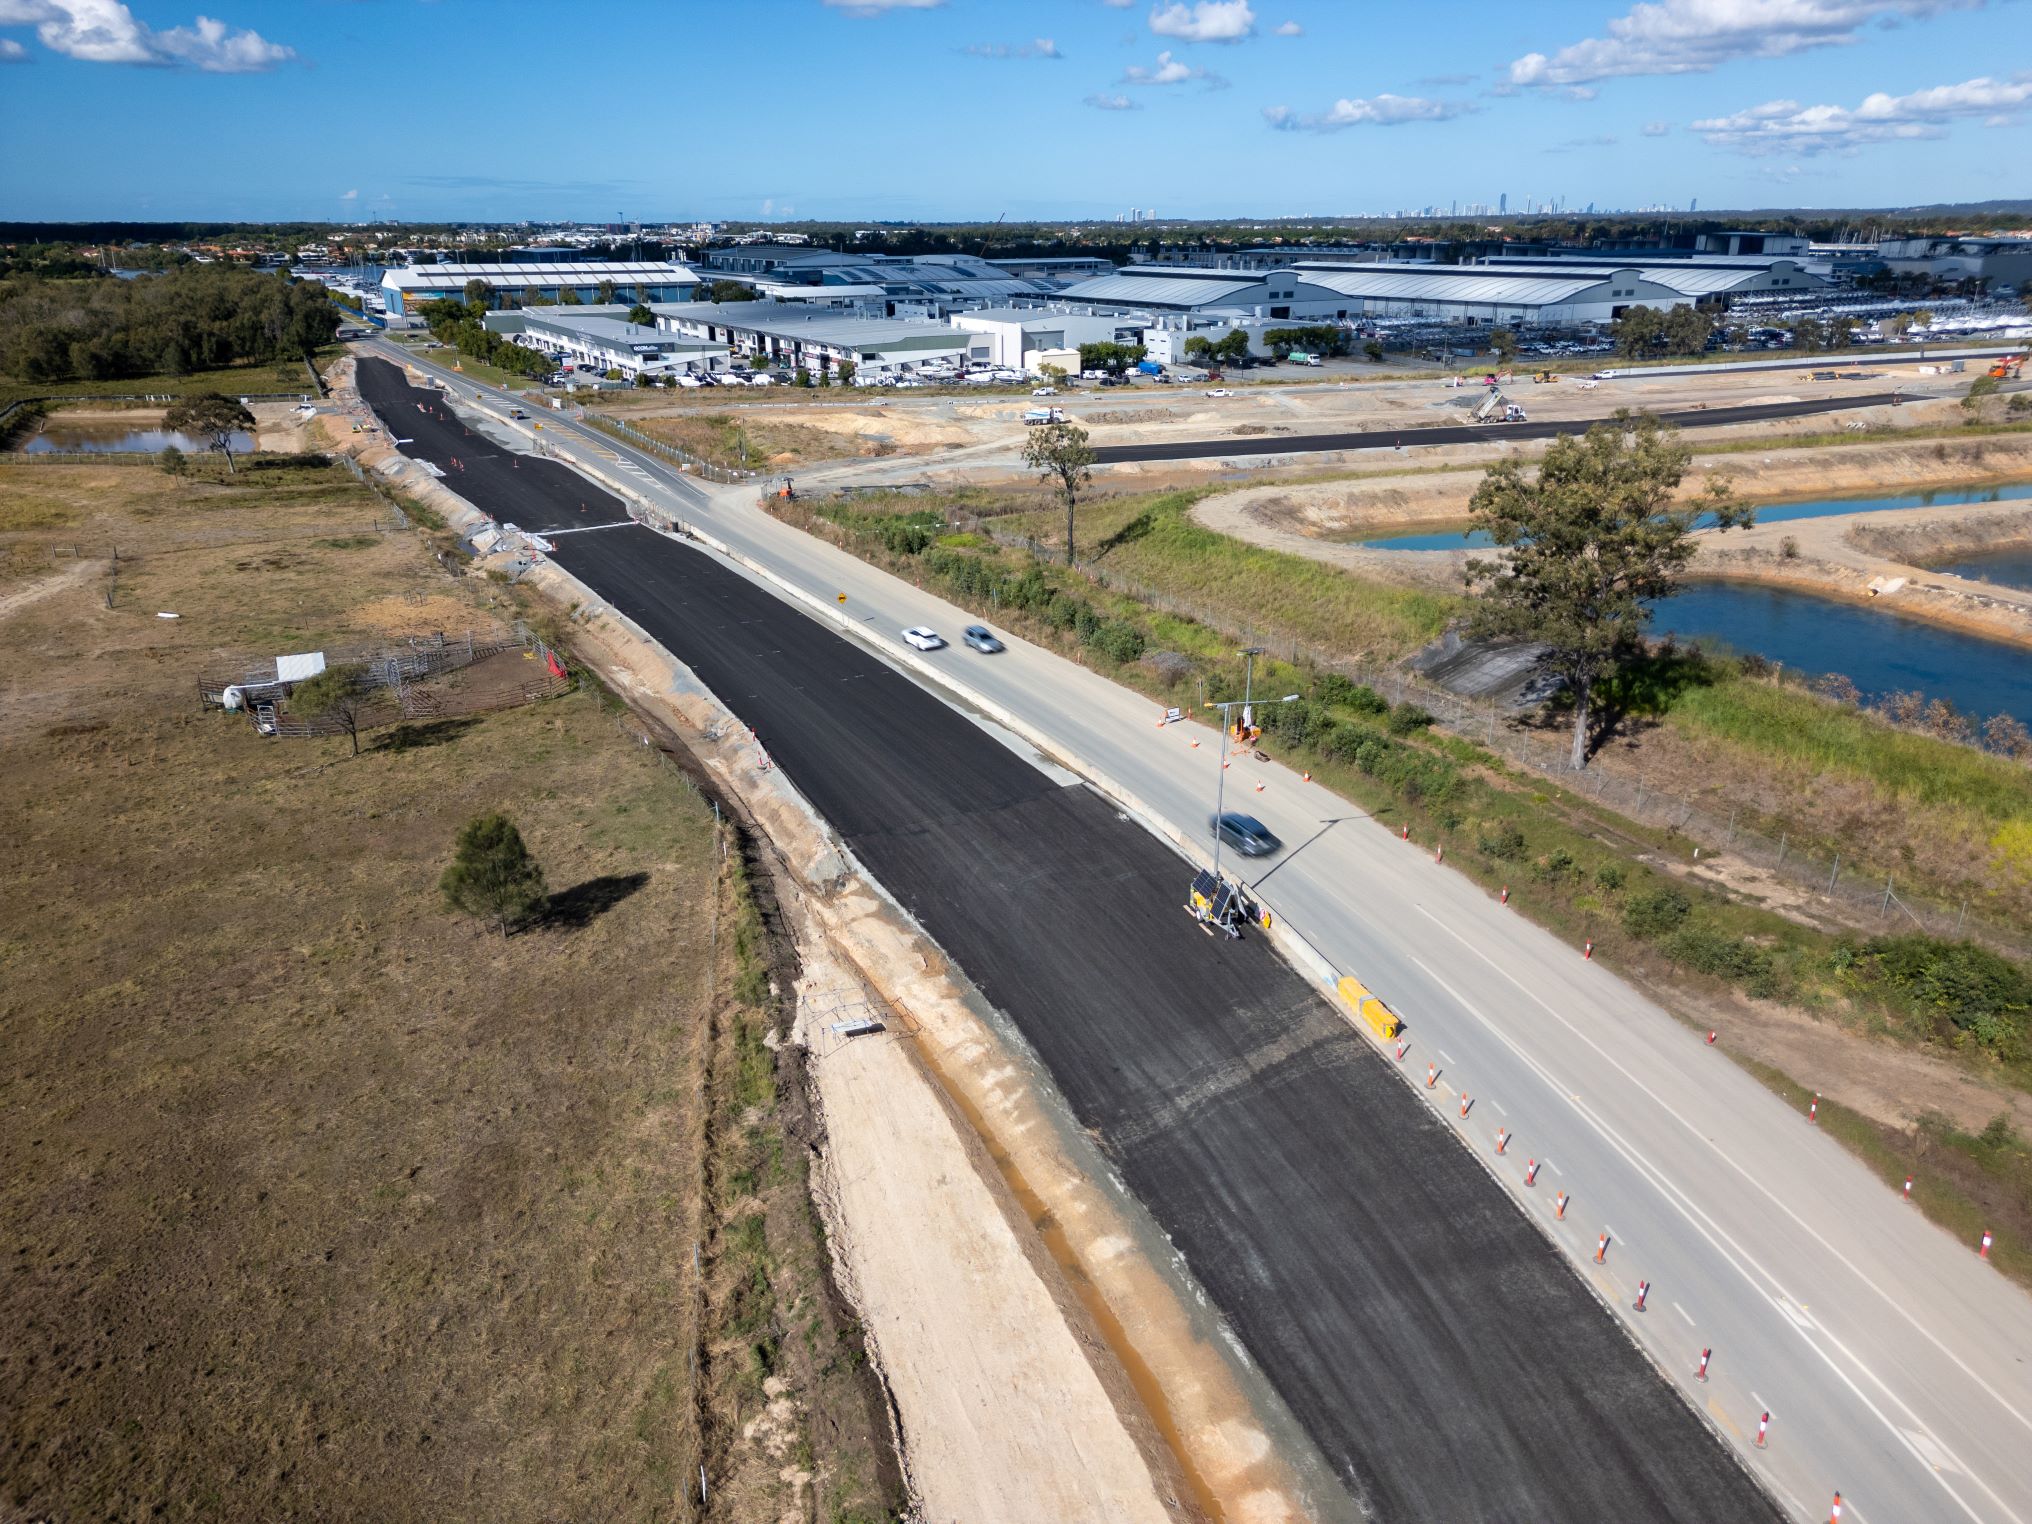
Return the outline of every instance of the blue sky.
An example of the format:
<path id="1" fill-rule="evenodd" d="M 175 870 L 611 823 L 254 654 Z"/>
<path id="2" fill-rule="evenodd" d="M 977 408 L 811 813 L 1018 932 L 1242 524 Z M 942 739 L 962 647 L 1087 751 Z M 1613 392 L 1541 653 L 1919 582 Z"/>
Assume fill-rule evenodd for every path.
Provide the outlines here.
<path id="1" fill-rule="evenodd" d="M 1567 206 L 1865 206 L 2032 195 L 2032 5 L 2022 0 L 1529 0 L 1521 4 L 1333 0 L 792 0 L 201 0 L 0 0 L 0 216 L 20 218 L 554 218 L 1095 219 L 1138 206 L 1170 217 L 1362 214 L 1437 203 L 1563 198 Z"/>

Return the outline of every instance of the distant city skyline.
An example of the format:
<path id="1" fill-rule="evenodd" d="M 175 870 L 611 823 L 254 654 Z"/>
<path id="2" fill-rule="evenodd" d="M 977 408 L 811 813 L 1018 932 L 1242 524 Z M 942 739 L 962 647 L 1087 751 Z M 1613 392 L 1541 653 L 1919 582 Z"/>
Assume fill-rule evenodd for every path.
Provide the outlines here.
<path id="1" fill-rule="evenodd" d="M 1426 207 L 1655 209 L 1890 206 L 2010 197 L 1997 166 L 2032 163 L 2032 8 L 2015 0 L 1570 0 L 1486 10 L 1358 6 L 1314 0 L 755 0 L 722 8 L 611 0 L 559 10 L 527 0 L 209 0 L 226 14 L 209 20 L 174 0 L 0 0 L 0 206 L 21 219 L 716 219 L 1148 221 L 1159 206 L 1166 218 L 1383 215 Z"/>

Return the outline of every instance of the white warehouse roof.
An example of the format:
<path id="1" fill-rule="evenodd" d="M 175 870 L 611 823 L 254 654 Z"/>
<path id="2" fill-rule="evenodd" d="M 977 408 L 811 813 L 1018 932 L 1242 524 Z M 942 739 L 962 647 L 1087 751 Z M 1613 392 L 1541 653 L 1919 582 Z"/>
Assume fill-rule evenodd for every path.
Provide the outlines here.
<path id="1" fill-rule="evenodd" d="M 481 279 L 496 287 L 529 286 L 551 287 L 562 283 L 596 283 L 604 278 L 630 282 L 647 278 L 669 283 L 698 282 L 701 276 L 688 265 L 662 261 L 617 261 L 609 262 L 489 263 L 424 265 L 387 269 L 380 284 L 401 289 L 437 289 L 462 285 L 468 280 Z"/>
<path id="2" fill-rule="evenodd" d="M 1568 303 L 1581 293 L 1602 285 L 1605 278 L 1591 272 L 1574 276 L 1537 270 L 1497 274 L 1458 274 L 1441 272 L 1483 268 L 1430 266 L 1398 270 L 1385 265 L 1340 265 L 1302 268 L 1305 281 L 1351 297 L 1382 300 L 1448 302 L 1513 306 L 1548 306 Z"/>

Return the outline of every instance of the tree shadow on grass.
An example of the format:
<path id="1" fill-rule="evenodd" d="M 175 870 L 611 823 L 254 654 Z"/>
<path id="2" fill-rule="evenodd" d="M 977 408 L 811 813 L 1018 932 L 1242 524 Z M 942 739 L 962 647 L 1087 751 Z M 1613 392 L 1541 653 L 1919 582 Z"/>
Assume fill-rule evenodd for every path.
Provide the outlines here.
<path id="1" fill-rule="evenodd" d="M 479 722 L 471 718 L 454 718 L 421 723 L 404 723 L 396 725 L 377 741 L 375 750 L 408 751 L 443 744 L 454 740 Z"/>
<path id="2" fill-rule="evenodd" d="M 621 875 L 605 875 L 588 880 L 551 895 L 537 918 L 538 925 L 568 930 L 581 929 L 644 887 L 650 879 L 645 871 Z"/>

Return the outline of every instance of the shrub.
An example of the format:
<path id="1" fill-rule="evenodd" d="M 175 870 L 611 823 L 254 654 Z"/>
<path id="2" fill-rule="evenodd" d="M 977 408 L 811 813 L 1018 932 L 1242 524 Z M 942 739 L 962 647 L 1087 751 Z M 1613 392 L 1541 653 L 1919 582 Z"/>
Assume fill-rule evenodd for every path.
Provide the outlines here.
<path id="1" fill-rule="evenodd" d="M 1527 852 L 1527 842 L 1522 830 L 1515 822 L 1505 822 L 1489 833 L 1478 834 L 1476 848 L 1486 856 L 1503 860 L 1520 860 Z"/>
<path id="2" fill-rule="evenodd" d="M 1691 903 L 1686 894 L 1677 888 L 1666 886 L 1633 896 L 1625 906 L 1622 917 L 1624 929 L 1633 936 L 1648 940 L 1656 940 L 1669 936 L 1686 921 L 1691 911 Z"/>
<path id="3" fill-rule="evenodd" d="M 1192 660 L 1181 653 L 1172 651 L 1146 651 L 1141 659 L 1144 665 L 1169 686 L 1175 686 L 1191 676 L 1193 669 Z M 1300 706 L 1277 706 L 1283 708 Z"/>
<path id="4" fill-rule="evenodd" d="M 1338 674 L 1329 673 L 1321 677 L 1315 686 L 1315 694 L 1322 703 L 1347 709 L 1362 715 L 1380 715 L 1388 711 L 1389 704 L 1371 688 L 1358 684 Z"/>
<path id="5" fill-rule="evenodd" d="M 1556 848 L 1539 861 L 1535 869 L 1537 876 L 1547 881 L 1556 881 L 1570 874 L 1577 864 L 1571 853 L 1563 848 Z"/>
<path id="6" fill-rule="evenodd" d="M 1605 864 L 1597 870 L 1594 879 L 1596 887 L 1607 893 L 1613 893 L 1621 889 L 1625 881 L 1623 870 L 1619 866 L 1612 864 Z"/>
<path id="7" fill-rule="evenodd" d="M 1087 637 L 1087 644 L 1118 663 L 1132 662 L 1141 657 L 1145 647 L 1145 637 L 1138 627 L 1126 621 L 1112 620 L 1101 625 Z"/>
<path id="8" fill-rule="evenodd" d="M 1944 1021 L 1962 1035 L 2003 1056 L 2014 1056 L 2022 1047 L 2028 1014 L 2032 1014 L 2032 971 L 1978 945 L 1914 935 L 1874 938 L 1859 948 L 1850 972 L 1864 983 L 1880 985 L 1931 1020 Z"/>
<path id="9" fill-rule="evenodd" d="M 1429 727 L 1434 723 L 1434 718 L 1427 710 L 1406 701 L 1389 710 L 1387 728 L 1393 736 L 1405 736 Z"/>

